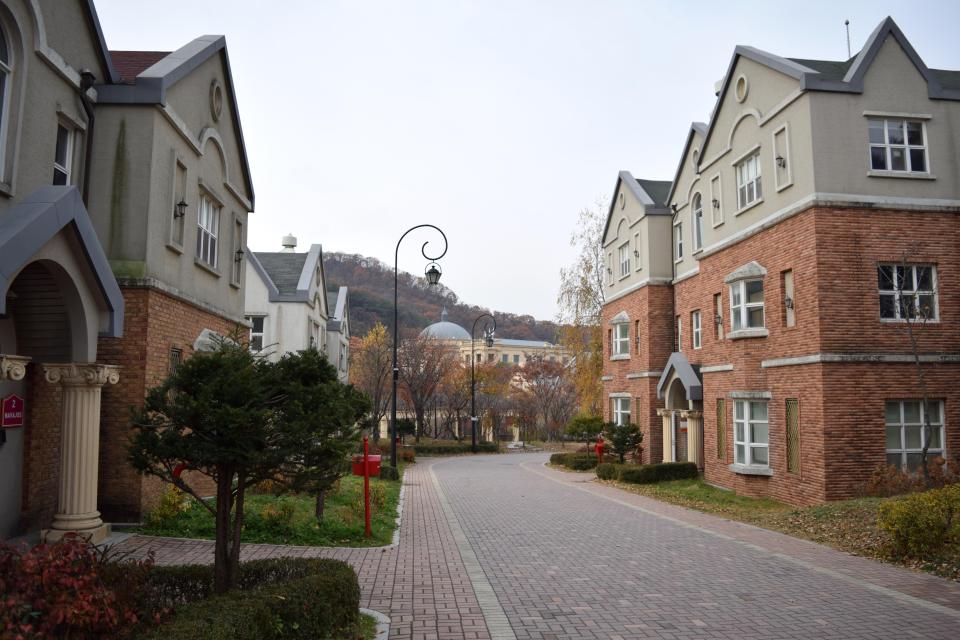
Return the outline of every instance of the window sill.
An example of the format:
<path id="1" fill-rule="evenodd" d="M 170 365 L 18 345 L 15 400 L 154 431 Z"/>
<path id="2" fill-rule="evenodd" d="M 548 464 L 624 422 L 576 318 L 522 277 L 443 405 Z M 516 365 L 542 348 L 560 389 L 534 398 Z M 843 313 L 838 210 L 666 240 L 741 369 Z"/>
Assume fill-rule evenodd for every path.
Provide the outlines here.
<path id="1" fill-rule="evenodd" d="M 619 276 L 619 277 L 618 281 L 622 281 L 630 277 L 630 275 L 632 274 L 628 273 L 627 274 Z"/>
<path id="2" fill-rule="evenodd" d="M 230 284 L 230 285 L 233 289 L 240 290 L 241 288 L 241 284 L 236 282 L 231 281 Z"/>
<path id="3" fill-rule="evenodd" d="M 774 475 L 772 469 L 768 467 L 763 467 L 750 465 L 746 465 L 734 463 L 729 465 L 728 469 L 735 473 L 742 475 L 765 476 L 769 477 Z"/>
<path id="4" fill-rule="evenodd" d="M 171 242 L 166 243 L 166 248 L 171 251 L 181 256 L 184 252 L 184 247 Z"/>
<path id="5" fill-rule="evenodd" d="M 764 201 L 762 197 L 752 202 L 739 209 L 734 213 L 735 217 L 740 215 L 753 208 L 763 203 Z"/>
<path id="6" fill-rule="evenodd" d="M 936 324 L 940 324 L 939 318 L 919 319 L 910 320 L 903 318 L 880 318 L 880 322 L 883 324 L 905 324 L 909 322 L 920 325 Z"/>
<path id="7" fill-rule="evenodd" d="M 726 338 L 730 340 L 746 339 L 751 338 L 766 338 L 770 334 L 766 328 L 752 328 L 750 329 L 744 329 L 731 331 L 726 334 Z"/>
<path id="8" fill-rule="evenodd" d="M 793 185 L 793 181 L 792 180 L 782 185 L 777 186 L 776 189 L 777 193 L 779 193 Z"/>
<path id="9" fill-rule="evenodd" d="M 926 172 L 911 172 L 903 171 L 881 170 L 868 170 L 867 175 L 871 177 L 893 178 L 927 180 L 935 180 L 937 176 Z"/>
<path id="10" fill-rule="evenodd" d="M 631 359 L 629 354 L 615 354 L 611 356 L 610 355 L 610 360 L 613 361 L 627 360 Z"/>
<path id="11" fill-rule="evenodd" d="M 204 270 L 218 278 L 222 276 L 221 272 L 214 267 L 204 262 L 198 258 L 194 258 L 194 262 L 196 266 Z"/>
<path id="12" fill-rule="evenodd" d="M 0 182 L 0 195 L 10 198 L 14 198 L 14 191 L 12 185 L 8 183 L 4 182 Z"/>
<path id="13" fill-rule="evenodd" d="M 724 224 L 724 221 L 722 220 L 718 221 L 720 222 L 716 222 L 712 223 L 712 228 L 716 229 Z"/>

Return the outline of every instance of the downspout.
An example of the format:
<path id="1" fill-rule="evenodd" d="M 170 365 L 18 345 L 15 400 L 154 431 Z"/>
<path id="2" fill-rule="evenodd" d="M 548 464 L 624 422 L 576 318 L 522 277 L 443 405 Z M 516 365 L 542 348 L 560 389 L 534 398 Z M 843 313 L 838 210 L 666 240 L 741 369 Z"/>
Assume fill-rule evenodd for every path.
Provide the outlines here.
<path id="1" fill-rule="evenodd" d="M 93 72 L 86 68 L 80 71 L 81 78 L 79 91 L 79 95 L 87 120 L 87 129 L 84 138 L 85 143 L 84 158 L 84 174 L 82 190 L 82 199 L 85 206 L 89 206 L 89 193 L 95 116 L 93 102 L 86 92 L 94 85 L 95 79 Z"/>

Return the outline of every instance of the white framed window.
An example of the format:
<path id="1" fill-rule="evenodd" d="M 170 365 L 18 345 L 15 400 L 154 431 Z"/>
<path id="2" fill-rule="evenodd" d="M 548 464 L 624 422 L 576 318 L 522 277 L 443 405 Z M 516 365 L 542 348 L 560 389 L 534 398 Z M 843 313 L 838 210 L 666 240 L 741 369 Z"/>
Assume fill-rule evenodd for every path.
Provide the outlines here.
<path id="1" fill-rule="evenodd" d="M 614 325 L 613 334 L 613 355 L 629 355 L 629 324 L 624 322 L 625 323 L 619 323 Z"/>
<path id="2" fill-rule="evenodd" d="M 198 212 L 197 256 L 200 261 L 216 269 L 218 256 L 218 244 L 220 213 L 220 207 L 205 195 L 201 195 Z"/>
<path id="3" fill-rule="evenodd" d="M 711 207 L 711 216 L 712 226 L 716 227 L 724 223 L 722 205 L 721 179 L 719 174 L 712 178 L 710 183 Z"/>
<path id="4" fill-rule="evenodd" d="M 513 363 L 516 364 L 520 364 L 520 355 L 518 354 L 514 354 L 513 357 Z"/>
<path id="5" fill-rule="evenodd" d="M 889 264 L 879 264 L 878 269 L 878 283 L 880 314 L 881 320 L 918 320 L 922 321 L 938 319 L 938 302 L 936 266 L 912 264 L 907 265 Z"/>
<path id="6" fill-rule="evenodd" d="M 700 193 L 696 193 L 693 197 L 692 202 L 693 243 L 693 248 L 695 252 L 703 249 L 703 208 L 702 197 Z"/>
<path id="7" fill-rule="evenodd" d="M 676 263 L 683 259 L 683 246 L 682 223 L 679 223 L 674 226 L 674 259 Z"/>
<path id="8" fill-rule="evenodd" d="M 868 122 L 870 159 L 871 170 L 916 173 L 925 173 L 929 171 L 928 164 L 925 123 L 921 121 L 893 119 L 870 118 Z"/>
<path id="9" fill-rule="evenodd" d="M 763 281 L 759 278 L 735 282 L 730 285 L 730 300 L 732 327 L 734 331 L 753 328 L 761 328 L 765 327 L 764 318 L 764 298 Z"/>
<path id="10" fill-rule="evenodd" d="M 737 180 L 737 195 L 738 209 L 742 209 L 762 198 L 762 188 L 760 158 L 759 150 L 737 164 L 735 168 Z"/>
<path id="11" fill-rule="evenodd" d="M 701 324 L 702 320 L 700 311 L 696 310 L 691 313 L 692 341 L 692 345 L 694 349 L 700 349 L 702 345 L 702 329 Z"/>
<path id="12" fill-rule="evenodd" d="M 258 352 L 263 349 L 265 316 L 246 316 L 246 320 L 252 324 L 249 335 L 249 347 L 251 351 Z"/>
<path id="13" fill-rule="evenodd" d="M 736 400 L 734 404 L 734 425 L 735 459 L 736 464 L 769 467 L 769 440 L 768 406 L 766 401 Z"/>
<path id="14" fill-rule="evenodd" d="M 6 145 L 10 106 L 10 95 L 13 90 L 12 82 L 13 72 L 13 64 L 5 31 L 0 27 L 0 180 L 6 175 Z"/>
<path id="15" fill-rule="evenodd" d="M 617 425 L 625 425 L 630 424 L 631 416 L 630 401 L 630 397 L 616 397 L 612 399 L 612 412 L 613 422 Z"/>
<path id="16" fill-rule="evenodd" d="M 72 177 L 75 131 L 60 122 L 57 127 L 54 161 L 53 180 L 53 185 L 67 185 L 71 184 Z"/>
<path id="17" fill-rule="evenodd" d="M 922 451 L 926 438 L 924 423 L 928 420 L 931 426 L 927 460 L 931 460 L 936 456 L 944 457 L 944 445 L 945 439 L 943 402 L 938 400 L 928 401 L 926 409 L 922 400 L 888 400 L 885 404 L 886 446 L 886 463 L 911 472 L 919 469 Z"/>
<path id="18" fill-rule="evenodd" d="M 630 274 L 631 266 L 629 241 L 620 246 L 618 251 L 619 253 L 619 273 L 621 278 L 628 276 Z"/>
<path id="19" fill-rule="evenodd" d="M 504 363 L 508 363 L 509 361 L 509 355 L 507 354 L 502 354 L 501 357 L 501 362 Z"/>

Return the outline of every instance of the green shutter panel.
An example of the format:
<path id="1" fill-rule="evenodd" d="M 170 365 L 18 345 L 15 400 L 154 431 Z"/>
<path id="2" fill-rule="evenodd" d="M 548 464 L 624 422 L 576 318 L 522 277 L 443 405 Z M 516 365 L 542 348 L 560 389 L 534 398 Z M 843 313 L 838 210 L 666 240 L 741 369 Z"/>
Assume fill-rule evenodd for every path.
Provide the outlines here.
<path id="1" fill-rule="evenodd" d="M 800 425 L 799 421 L 800 417 L 799 400 L 794 398 L 788 398 L 786 401 L 786 418 L 787 436 L 786 440 L 787 448 L 787 471 L 793 473 L 800 473 Z"/>
<path id="2" fill-rule="evenodd" d="M 725 398 L 718 398 L 716 407 L 716 426 L 717 458 L 722 460 L 725 456 L 726 446 L 726 436 L 725 418 L 726 414 L 725 407 Z"/>

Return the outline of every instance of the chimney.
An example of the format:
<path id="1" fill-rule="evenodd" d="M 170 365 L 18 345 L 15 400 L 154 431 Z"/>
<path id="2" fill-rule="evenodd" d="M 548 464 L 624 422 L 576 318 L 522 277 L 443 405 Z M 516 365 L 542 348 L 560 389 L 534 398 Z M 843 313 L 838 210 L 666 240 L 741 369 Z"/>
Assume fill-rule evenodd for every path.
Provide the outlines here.
<path id="1" fill-rule="evenodd" d="M 282 238 L 283 252 L 288 253 L 293 253 L 297 245 L 297 238 L 290 233 Z"/>

